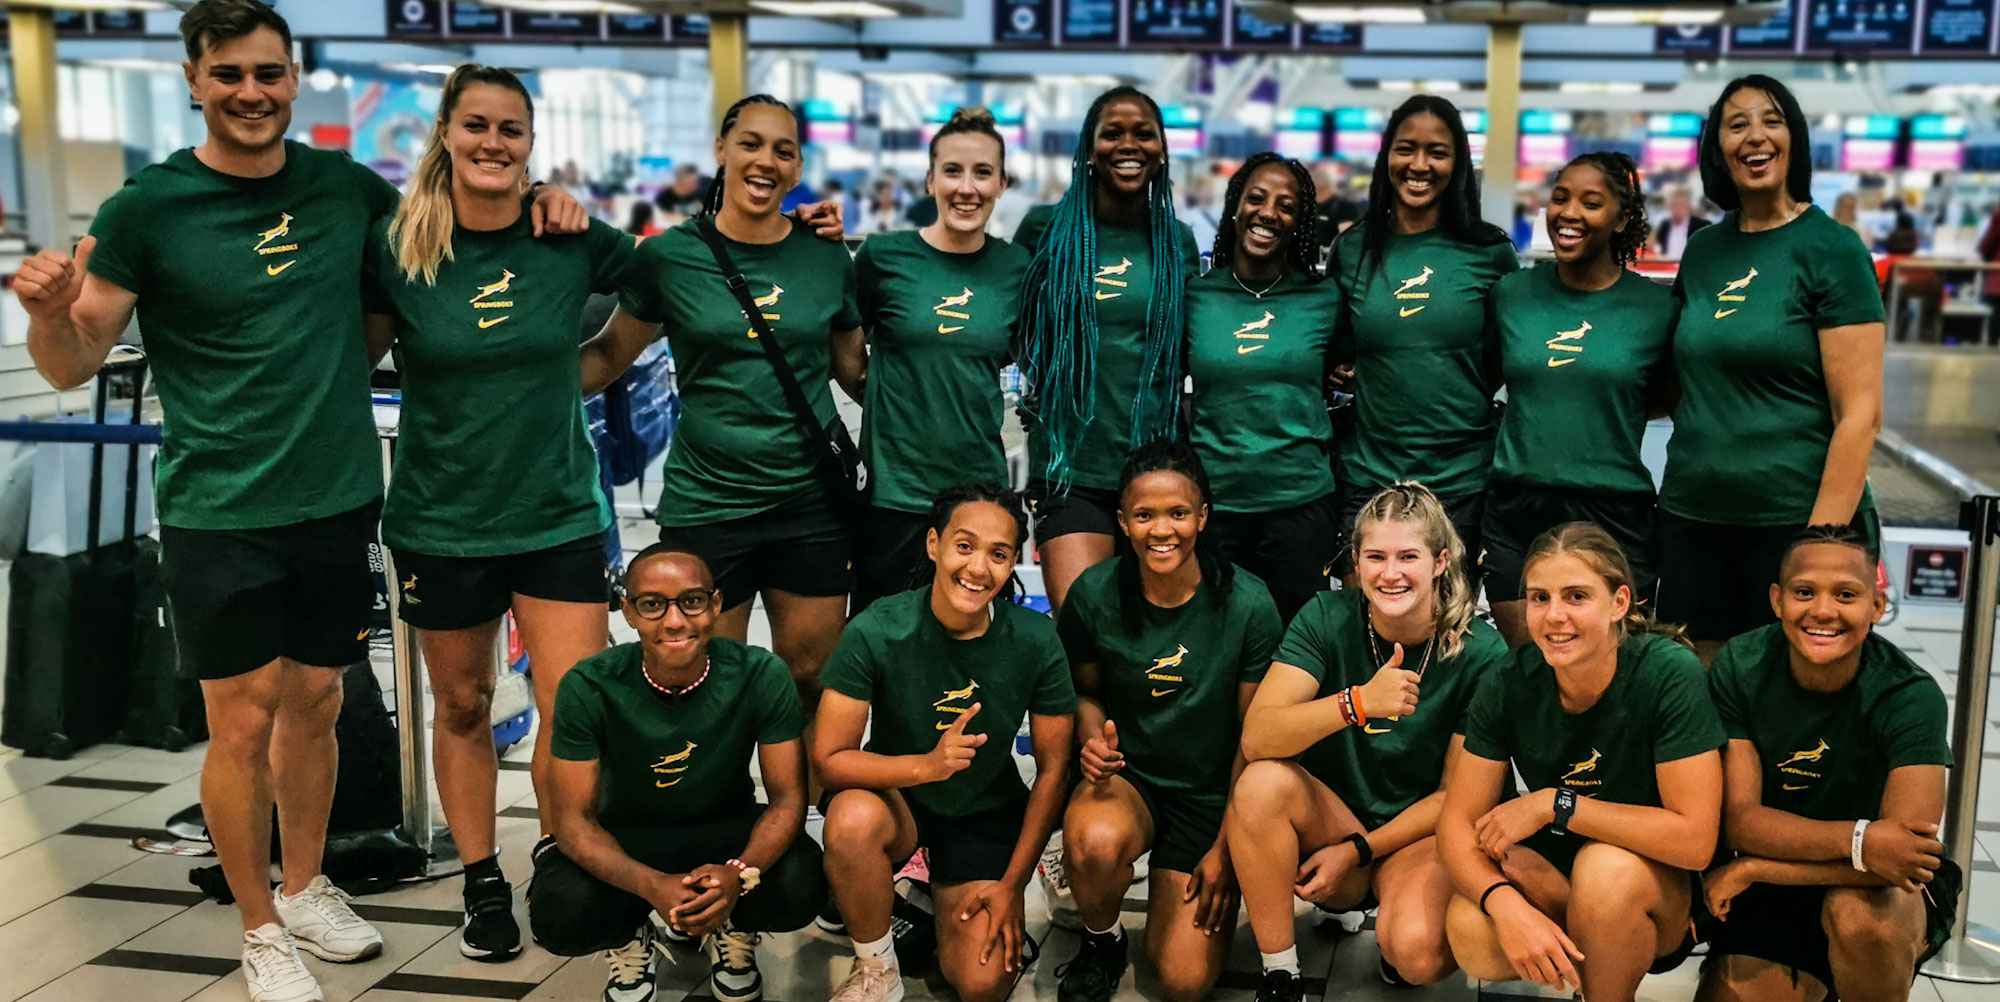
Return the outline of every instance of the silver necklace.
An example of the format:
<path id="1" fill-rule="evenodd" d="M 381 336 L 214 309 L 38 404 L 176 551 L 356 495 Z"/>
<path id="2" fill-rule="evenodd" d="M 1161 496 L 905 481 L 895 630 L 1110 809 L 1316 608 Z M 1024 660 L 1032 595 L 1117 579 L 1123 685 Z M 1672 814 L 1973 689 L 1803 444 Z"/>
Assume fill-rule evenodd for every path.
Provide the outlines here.
<path id="1" fill-rule="evenodd" d="M 1283 272 L 1261 291 L 1252 289 L 1243 283 L 1241 279 L 1234 273 L 1233 268 L 1228 271 L 1232 279 L 1246 292 L 1252 294 L 1255 298 L 1260 300 L 1276 286 L 1285 276 Z"/>

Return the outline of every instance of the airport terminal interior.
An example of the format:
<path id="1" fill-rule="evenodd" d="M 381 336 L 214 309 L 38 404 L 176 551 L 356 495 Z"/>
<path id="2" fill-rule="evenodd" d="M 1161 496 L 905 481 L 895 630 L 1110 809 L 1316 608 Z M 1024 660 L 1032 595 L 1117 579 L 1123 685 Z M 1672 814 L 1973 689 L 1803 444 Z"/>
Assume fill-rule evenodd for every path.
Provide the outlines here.
<path id="1" fill-rule="evenodd" d="M 1249 156 L 1271 149 L 1311 169 L 1325 238 L 1361 215 L 1390 111 L 1416 92 L 1442 95 L 1463 110 L 1485 218 L 1507 232 L 1525 264 L 1553 256 L 1543 210 L 1554 174 L 1579 153 L 1616 150 L 1636 162 L 1656 231 L 1634 267 L 1657 282 L 1672 282 L 1690 218 L 1716 219 L 1697 165 L 1705 114 L 1727 80 L 1767 73 L 1795 91 L 1810 126 L 1811 199 L 1859 236 L 1874 258 L 1887 318 L 1882 427 L 1868 471 L 1880 514 L 1890 612 L 1879 629 L 1937 681 L 1956 712 L 1982 713 L 1993 631 L 1969 631 L 1968 603 L 1995 601 L 1975 571 L 2000 555 L 1961 525 L 1967 502 L 2000 493 L 2000 9 L 2000 0 L 1658 0 L 1649 4 L 1556 0 L 273 0 L 292 28 L 301 81 L 287 137 L 306 146 L 343 151 L 400 188 L 411 183 L 448 73 L 466 61 L 513 68 L 533 93 L 537 118 L 529 178 L 563 189 L 597 218 L 637 235 L 656 236 L 694 213 L 713 179 L 716 114 L 741 95 L 762 92 L 794 104 L 804 125 L 802 182 L 786 203 L 837 202 L 849 247 L 938 218 L 924 185 L 929 139 L 963 106 L 991 108 L 1012 178 L 988 229 L 1008 238 L 1031 208 L 1061 197 L 1086 108 L 1105 88 L 1129 83 L 1159 102 L 1176 213 L 1208 257 L 1231 173 Z M 197 809 L 205 745 L 169 738 L 144 747 L 115 735 L 73 748 L 0 748 L 0 1002 L 241 1002 L 238 916 L 190 875 L 215 863 Z M 70 248 L 129 175 L 205 138 L 183 74 L 182 0 L 7 0 L 0 35 L 11 69 L 0 80 L 0 276 L 42 248 Z M 430 844 L 435 858 L 356 897 L 355 910 L 383 933 L 383 955 L 354 965 L 306 961 L 331 1002 L 470 999 L 593 1000 L 605 989 L 604 957 L 560 958 L 529 942 L 514 961 L 488 965 L 461 957 L 459 872 L 424 750 L 432 703 L 385 604 L 369 645 L 385 708 L 417 729 L 383 750 L 394 838 Z M 0 315 L 0 568 L 30 553 L 72 554 L 93 447 L 78 440 L 36 442 L 33 427 L 91 424 L 93 387 L 53 391 L 27 355 L 28 316 L 9 291 Z M 1369 914 L 1329 915 L 1298 901 L 1298 950 L 1308 999 L 1460 1000 L 1571 996 L 1457 975 L 1422 989 L 1384 984 Z M 1946 827 L 1971 832 L 1964 908 L 1989 984 L 1923 973 L 1909 995 L 1920 1002 L 2000 1002 L 2000 816 L 2000 794 L 1977 784 L 1984 755 L 1958 744 L 1958 772 L 1975 784 Z M 497 664 L 498 845 L 522 927 L 540 814 L 528 771 L 535 721 L 518 643 Z M 847 974 L 850 940 L 811 928 L 765 937 L 757 955 L 768 1002 L 823 1002 Z M 104 445 L 103 525 L 131 510 L 133 533 L 154 533 L 153 446 Z M 1079 934 L 1053 924 L 1044 880 L 1028 882 L 1027 929 L 1040 951 L 1009 999 L 1050 1001 Z M 656 541 L 663 455 L 612 493 L 619 559 Z M 708 999 L 709 962 L 694 948 L 662 946 L 655 961 L 662 1002 Z M 1238 920 L 1215 1000 L 1250 1002 L 1259 986 L 1259 954 L 1247 921 Z M 1640 983 L 1645 1002 L 1692 1000 L 1702 954 Z M 1166 998 L 1136 946 L 1115 1002 Z M 1004 441 L 1018 489 L 1031 475 L 1022 430 L 1010 407 Z M 1038 553 L 1027 547 L 1018 570 L 1032 605 L 1047 610 Z M 1147 884 L 1136 880 L 1124 900 L 1123 928 L 1143 939 Z M 1646 429 L 1645 462 L 1657 481 L 1672 425 L 1657 419 Z M 385 442 L 394 441 L 395 381 L 379 379 L 375 407 Z M 910 972 L 910 999 L 957 997 L 938 975 Z M 133 383 L 112 378 L 107 424 L 125 421 Z M 657 362 L 662 413 L 674 414 L 671 357 Z M 2000 719 L 1956 727 L 2000 748 Z M 22 608 L 19 577 L 0 572 L 0 603 Z M 158 424 L 161 408 L 149 384 L 138 403 L 142 423 Z M 750 644 L 771 643 L 763 604 L 752 614 Z M 606 620 L 617 643 L 635 636 L 615 612 Z M 918 871 L 898 885 L 927 907 Z M 861 409 L 834 393 L 857 436 Z M 1021 378 L 1009 369 L 1002 382 L 1016 404 Z M 1031 775 L 1025 730 L 1014 759 Z"/>

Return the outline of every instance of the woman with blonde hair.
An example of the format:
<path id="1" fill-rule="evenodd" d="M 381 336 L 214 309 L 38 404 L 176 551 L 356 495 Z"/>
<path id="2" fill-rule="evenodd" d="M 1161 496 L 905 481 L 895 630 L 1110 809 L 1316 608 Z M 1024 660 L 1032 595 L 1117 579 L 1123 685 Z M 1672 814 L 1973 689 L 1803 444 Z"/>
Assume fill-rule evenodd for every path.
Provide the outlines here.
<path id="1" fill-rule="evenodd" d="M 1715 854 L 1721 810 L 1723 732 L 1694 653 L 1679 633 L 1635 609 L 1631 570 L 1611 535 L 1591 523 L 1570 522 L 1538 536 L 1524 561 L 1527 622 L 1532 641 L 1480 684 L 1468 714 L 1463 750 L 1449 773 L 1438 827 L 1440 850 L 1454 890 L 1446 926 L 1457 965 L 1479 980 L 1531 980 L 1550 988 L 1579 990 L 1594 1002 L 1630 1002 L 1645 973 L 1675 968 L 1693 947 L 1690 914 L 1696 874 Z M 1508 799 L 1517 769 L 1531 792 Z"/>
<path id="2" fill-rule="evenodd" d="M 1319 594 L 1294 619 L 1244 719 L 1242 749 L 1247 763 L 1231 794 L 1225 831 L 1265 973 L 1259 1002 L 1294 1002 L 1302 997 L 1291 907 L 1295 894 L 1330 910 L 1359 910 L 1380 902 L 1376 928 L 1384 979 L 1393 984 L 1436 982 L 1455 969 L 1442 932 L 1449 890 L 1434 836 L 1447 766 L 1460 755 L 1468 705 L 1477 686 L 1507 656 L 1497 631 L 1474 616 L 1460 540 L 1445 507 L 1426 487 L 1404 480 L 1376 494 L 1361 507 L 1353 527 L 1357 587 Z"/>

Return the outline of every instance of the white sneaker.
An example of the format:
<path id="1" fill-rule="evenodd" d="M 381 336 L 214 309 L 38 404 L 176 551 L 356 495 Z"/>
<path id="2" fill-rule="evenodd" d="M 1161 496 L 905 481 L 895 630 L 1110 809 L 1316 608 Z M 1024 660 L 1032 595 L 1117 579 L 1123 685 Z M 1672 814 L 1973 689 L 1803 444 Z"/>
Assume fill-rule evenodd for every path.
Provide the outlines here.
<path id="1" fill-rule="evenodd" d="M 763 983 L 755 961 L 755 950 L 759 938 L 757 934 L 740 930 L 726 922 L 719 930 L 704 939 L 703 948 L 711 963 L 711 976 L 714 998 L 719 1002 L 754 1002 L 762 997 Z"/>
<path id="2" fill-rule="evenodd" d="M 362 960 L 381 954 L 383 939 L 372 925 L 355 913 L 350 905 L 351 896 L 331 884 L 324 875 L 318 875 L 298 896 L 286 898 L 281 887 L 273 889 L 273 900 L 279 919 L 296 940 L 298 947 L 323 960 L 342 963 Z"/>
<path id="3" fill-rule="evenodd" d="M 1041 856 L 1038 865 L 1038 873 L 1049 906 L 1051 923 L 1058 927 L 1073 930 L 1082 930 L 1083 924 L 1064 871 L 1064 855 L 1060 832 L 1057 831 Z"/>
<path id="4" fill-rule="evenodd" d="M 602 996 L 603 1002 L 654 1002 L 657 984 L 653 966 L 652 928 L 650 921 L 641 927 L 636 937 L 623 947 L 605 952 L 609 970 Z"/>
<path id="5" fill-rule="evenodd" d="M 324 996 L 317 981 L 307 969 L 299 955 L 293 935 L 283 927 L 274 923 L 245 932 L 243 937 L 242 968 L 251 1002 L 323 1002 Z"/>
<path id="6" fill-rule="evenodd" d="M 899 971 L 889 967 L 881 957 L 863 959 L 857 958 L 850 975 L 832 994 L 830 1002 L 901 1002 L 906 992 Z"/>

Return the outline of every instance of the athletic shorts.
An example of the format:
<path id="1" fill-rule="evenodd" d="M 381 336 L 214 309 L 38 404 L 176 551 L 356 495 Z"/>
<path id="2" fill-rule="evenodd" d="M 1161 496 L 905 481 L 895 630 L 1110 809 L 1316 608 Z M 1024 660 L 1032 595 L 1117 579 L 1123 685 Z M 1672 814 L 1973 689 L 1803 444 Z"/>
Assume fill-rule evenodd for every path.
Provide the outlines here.
<path id="1" fill-rule="evenodd" d="M 1072 485 L 1066 493 L 1056 493 L 1047 481 L 1032 480 L 1027 491 L 1035 541 L 1039 544 L 1046 544 L 1049 540 L 1072 533 L 1095 533 L 1115 536 L 1120 534 L 1116 516 L 1119 503 L 1116 491 Z"/>
<path id="2" fill-rule="evenodd" d="M 1575 858 L 1583 846 L 1588 844 L 1588 840 L 1572 835 L 1558 835 L 1544 828 L 1518 843 L 1522 847 L 1535 851 L 1559 871 L 1566 880 L 1571 879 Z M 1662 974 L 1678 968 L 1691 954 L 1698 943 L 1694 930 L 1694 919 L 1701 913 L 1703 897 L 1699 873 L 1688 871 L 1687 875 L 1690 885 L 1690 921 L 1689 930 L 1680 943 L 1666 955 L 1656 958 L 1648 968 L 1648 974 Z"/>
<path id="3" fill-rule="evenodd" d="M 1476 595 L 1480 570 L 1477 560 L 1481 546 L 1485 491 L 1438 497 L 1461 540 L 1465 550 L 1462 561 L 1469 583 Z M 1344 536 L 1351 536 L 1356 519 L 1363 507 L 1384 488 L 1343 485 L 1337 523 Z M 1347 537 L 1334 569 L 1334 575 L 1344 576 L 1354 570 L 1354 547 L 1359 541 Z"/>
<path id="4" fill-rule="evenodd" d="M 1206 530 L 1216 538 L 1225 557 L 1267 583 L 1286 621 L 1319 592 L 1327 590 L 1330 570 L 1345 544 L 1337 497 L 1332 494 L 1286 509 L 1257 513 L 1213 512 Z"/>
<path id="5" fill-rule="evenodd" d="M 1656 587 L 1655 499 L 1649 494 L 1619 494 L 1495 481 L 1486 494 L 1482 534 L 1484 550 L 1480 557 L 1487 596 L 1491 602 L 1522 600 L 1526 553 L 1540 534 L 1568 521 L 1592 522 L 1611 535 L 1625 555 L 1634 575 L 1636 598 L 1650 602 Z"/>
<path id="6" fill-rule="evenodd" d="M 916 826 L 919 846 L 927 850 L 930 876 L 933 882 L 947 884 L 1000 879 L 1005 876 L 1025 823 L 1026 801 L 965 816 L 950 817 L 932 812 L 904 798 Z"/>
<path id="7" fill-rule="evenodd" d="M 1768 588 L 1776 583 L 1784 550 L 1803 525 L 1730 525 L 1685 519 L 1662 509 L 1658 515 L 1659 563 L 1659 616 L 1666 621 L 1685 625 L 1692 639 L 1721 642 L 1773 621 Z M 1880 547 L 1880 521 L 1874 508 L 1858 512 L 1851 524 Z"/>
<path id="8" fill-rule="evenodd" d="M 603 534 L 594 534 L 537 551 L 492 557 L 435 556 L 405 549 L 391 551 L 400 594 L 398 616 L 417 629 L 441 631 L 468 629 L 493 622 L 510 608 L 513 595 L 562 602 L 606 604 L 609 596 L 609 574 Z"/>
<path id="9" fill-rule="evenodd" d="M 916 577 L 930 568 L 925 546 L 929 525 L 929 513 L 912 513 L 870 506 L 863 511 L 856 526 L 854 549 L 854 598 L 849 615 L 857 615 L 875 600 L 905 591 L 929 581 L 928 574 L 921 583 Z"/>
<path id="10" fill-rule="evenodd" d="M 1728 920 L 1713 922 L 1709 931 L 1710 956 L 1736 955 L 1757 958 L 1792 970 L 1795 981 L 1798 973 L 1810 974 L 1831 991 L 1834 986 L 1829 954 L 1831 948 L 1820 917 L 1828 886 L 1783 886 L 1758 883 L 1751 886 L 1731 902 Z M 1918 960 L 1919 966 L 1935 954 L 1950 937 L 1963 877 L 1954 862 L 1945 859 L 1925 891 L 1926 945 Z"/>
<path id="11" fill-rule="evenodd" d="M 283 526 L 245 530 L 203 530 L 161 526 L 162 580 L 173 615 L 179 656 L 186 669 L 205 681 L 244 675 L 280 658 L 315 667 L 344 668 L 365 659 L 377 594 L 368 552 L 376 537 L 380 501 L 344 513 Z"/>
<path id="12" fill-rule="evenodd" d="M 707 565 L 722 596 L 724 612 L 744 604 L 767 588 L 807 597 L 845 596 L 852 590 L 851 533 L 843 516 L 821 492 L 817 491 L 755 515 L 700 525 L 661 527 L 660 541 L 698 555 Z"/>
<path id="13" fill-rule="evenodd" d="M 1165 790 L 1135 775 L 1128 769 L 1118 773 L 1137 790 L 1153 822 L 1154 834 L 1150 849 L 1150 869 L 1192 873 L 1202 859 L 1213 847 L 1220 833 L 1227 801 L 1226 795 L 1205 798 L 1180 791 Z"/>

